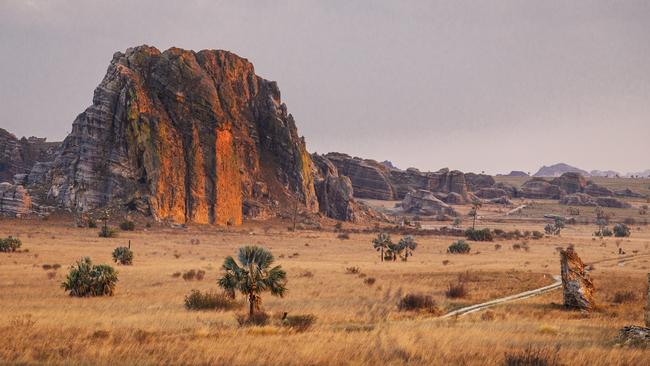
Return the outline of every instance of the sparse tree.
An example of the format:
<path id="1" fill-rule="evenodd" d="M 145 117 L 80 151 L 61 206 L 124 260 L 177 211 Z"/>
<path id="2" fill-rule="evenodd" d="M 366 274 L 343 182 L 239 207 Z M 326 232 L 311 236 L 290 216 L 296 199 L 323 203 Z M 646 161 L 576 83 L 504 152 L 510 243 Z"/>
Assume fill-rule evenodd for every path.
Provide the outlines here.
<path id="1" fill-rule="evenodd" d="M 408 235 L 402 238 L 401 238 L 398 244 L 398 245 L 404 253 L 403 260 L 406 261 L 409 256 L 412 256 L 412 252 L 416 249 L 417 245 L 417 244 L 414 239 L 411 235 Z"/>
<path id="2" fill-rule="evenodd" d="M 389 246 L 391 246 L 392 242 L 389 234 L 385 233 L 380 233 L 372 242 L 375 249 L 380 252 L 380 257 L 383 263 L 384 259 L 385 252 L 389 250 Z"/>
<path id="3" fill-rule="evenodd" d="M 225 260 L 223 265 L 224 275 L 218 280 L 218 284 L 233 300 L 237 291 L 238 291 L 248 298 L 249 304 L 249 317 L 253 316 L 256 310 L 261 309 L 261 293 L 268 291 L 274 296 L 283 297 L 286 291 L 286 272 L 279 266 L 271 267 L 274 261 L 274 258 L 270 251 L 258 246 L 246 246 L 239 249 L 238 257 L 239 265 L 232 256 L 228 256 Z"/>
<path id="4" fill-rule="evenodd" d="M 477 199 L 472 200 L 472 208 L 469 213 L 469 216 L 473 218 L 472 229 L 475 229 L 475 225 L 478 214 L 478 209 L 482 207 L 482 203 Z"/>

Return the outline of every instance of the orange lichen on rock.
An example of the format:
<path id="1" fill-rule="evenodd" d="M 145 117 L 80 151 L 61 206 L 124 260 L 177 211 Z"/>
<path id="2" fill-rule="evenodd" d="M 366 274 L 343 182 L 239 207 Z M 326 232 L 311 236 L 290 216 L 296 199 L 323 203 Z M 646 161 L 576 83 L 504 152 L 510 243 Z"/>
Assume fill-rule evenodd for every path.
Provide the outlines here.
<path id="1" fill-rule="evenodd" d="M 215 223 L 221 225 L 229 224 L 232 225 L 239 225 L 243 222 L 242 203 L 241 178 L 237 156 L 234 150 L 232 132 L 228 129 L 217 129 L 216 134 L 216 173 L 215 196 Z"/>

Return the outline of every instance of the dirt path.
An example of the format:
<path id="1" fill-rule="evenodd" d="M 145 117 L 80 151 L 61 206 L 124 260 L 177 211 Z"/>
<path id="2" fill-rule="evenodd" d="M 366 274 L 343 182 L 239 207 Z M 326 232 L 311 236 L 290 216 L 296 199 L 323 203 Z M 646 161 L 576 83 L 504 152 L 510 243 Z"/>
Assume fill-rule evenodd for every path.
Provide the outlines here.
<path id="1" fill-rule="evenodd" d="M 536 289 L 531 290 L 482 303 L 469 306 L 457 309 L 438 318 L 441 319 L 456 317 L 476 312 L 501 304 L 515 301 L 541 295 L 554 290 L 561 288 L 562 282 L 559 275 L 554 275 L 553 277 L 556 281 L 555 283 Z M 638 254 L 599 260 L 585 265 L 588 266 L 609 261 L 618 261 L 622 263 L 650 255 L 650 254 Z"/>

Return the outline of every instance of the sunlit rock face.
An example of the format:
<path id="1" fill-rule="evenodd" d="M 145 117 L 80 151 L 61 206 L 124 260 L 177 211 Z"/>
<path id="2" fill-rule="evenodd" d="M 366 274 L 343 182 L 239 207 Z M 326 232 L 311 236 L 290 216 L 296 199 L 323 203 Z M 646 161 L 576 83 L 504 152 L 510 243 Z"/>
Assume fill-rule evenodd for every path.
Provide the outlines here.
<path id="1" fill-rule="evenodd" d="M 311 212 L 318 211 L 310 159 L 303 139 L 298 136 L 294 120 L 281 100 L 277 85 L 256 75 L 250 62 L 227 51 L 207 50 L 196 52 L 173 48 L 163 52 L 149 46 L 140 46 L 114 55 L 105 77 L 94 93 L 93 104 L 77 117 L 48 176 L 52 180 L 48 196 L 61 206 L 84 210 L 110 205 L 124 205 L 150 214 L 157 218 L 180 222 L 239 224 L 243 219 L 242 207 L 249 201 L 259 199 L 253 196 L 253 186 L 263 184 L 268 188 L 268 194 L 264 199 L 277 206 L 298 200 Z"/>

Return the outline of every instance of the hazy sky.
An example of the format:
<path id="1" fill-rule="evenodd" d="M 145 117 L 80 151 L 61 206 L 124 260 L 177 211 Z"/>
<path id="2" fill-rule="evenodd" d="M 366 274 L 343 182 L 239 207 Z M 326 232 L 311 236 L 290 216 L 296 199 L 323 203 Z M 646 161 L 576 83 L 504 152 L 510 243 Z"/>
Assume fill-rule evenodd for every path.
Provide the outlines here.
<path id="1" fill-rule="evenodd" d="M 512 170 L 535 171 L 540 165 L 564 162 L 586 169 L 614 169 L 626 172 L 650 168 L 650 1 L 382 1 L 326 0 L 321 1 L 111 0 L 0 0 L 0 126 L 20 136 L 38 135 L 57 141 L 69 133 L 73 119 L 91 103 L 93 90 L 102 79 L 114 52 L 145 43 L 163 50 L 173 46 L 189 49 L 227 49 L 253 62 L 259 75 L 277 82 L 311 152 L 339 151 L 379 160 L 389 159 L 402 168 L 413 166 L 430 171 L 446 166 L 467 171 L 506 172 Z"/>

